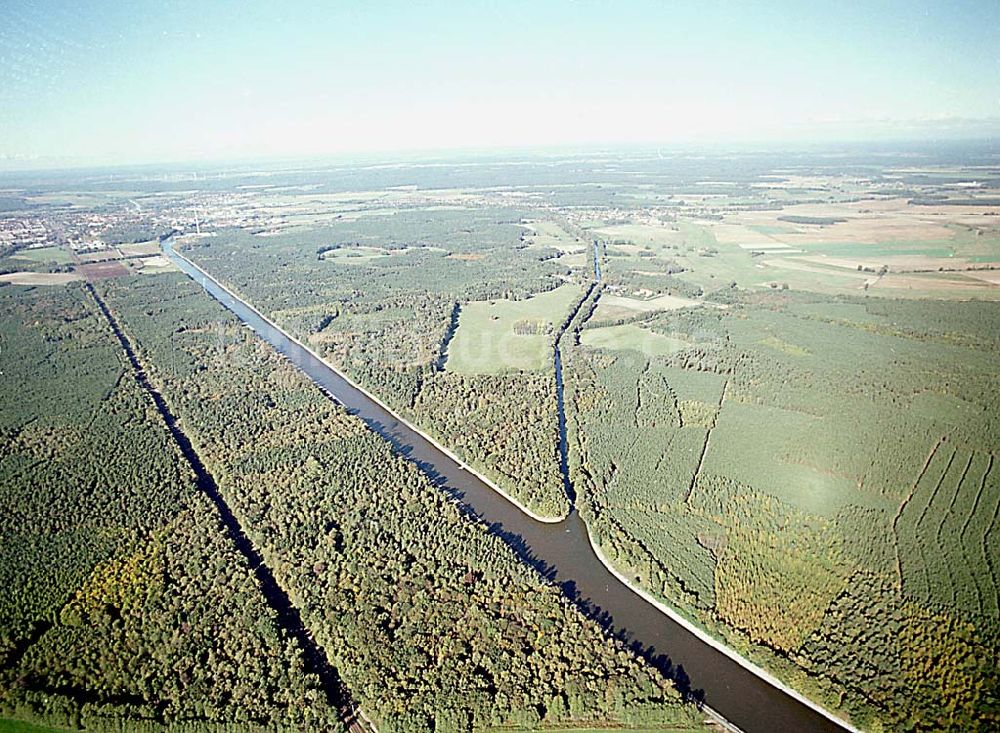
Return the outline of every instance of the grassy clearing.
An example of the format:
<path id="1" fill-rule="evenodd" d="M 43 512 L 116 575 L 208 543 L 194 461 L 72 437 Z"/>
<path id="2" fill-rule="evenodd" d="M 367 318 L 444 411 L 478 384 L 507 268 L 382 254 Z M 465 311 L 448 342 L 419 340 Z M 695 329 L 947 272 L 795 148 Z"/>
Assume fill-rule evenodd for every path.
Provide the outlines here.
<path id="1" fill-rule="evenodd" d="M 527 228 L 526 239 L 530 241 L 532 245 L 540 247 L 552 247 L 567 253 L 583 252 L 587 245 L 579 239 L 566 231 L 560 226 L 553 222 L 537 220 L 525 221 L 523 225 Z"/>
<path id="2" fill-rule="evenodd" d="M 141 274 L 158 274 L 178 271 L 177 267 L 165 257 L 161 256 L 156 256 L 134 261 L 132 265 L 136 266 Z"/>
<path id="3" fill-rule="evenodd" d="M 520 301 L 503 300 L 470 302 L 462 307 L 458 329 L 448 349 L 446 368 L 450 371 L 466 374 L 495 374 L 507 370 L 542 370 L 551 364 L 552 330 L 565 319 L 573 303 L 580 295 L 580 287 L 567 283 L 554 290 Z"/>
<path id="4" fill-rule="evenodd" d="M 25 272 L 17 272 L 0 275 L 0 283 L 8 283 L 16 285 L 33 286 L 42 285 L 64 285 L 70 282 L 83 279 L 78 273 L 47 273 Z"/>
<path id="5" fill-rule="evenodd" d="M 38 725 L 17 720 L 9 719 L 0 719 L 0 733 L 61 733 L 69 729 Z"/>
<path id="6" fill-rule="evenodd" d="M 665 355 L 675 353 L 690 345 L 687 341 L 680 339 L 662 335 L 633 324 L 626 324 L 616 326 L 588 329 L 581 334 L 581 341 L 584 345 L 596 348 L 616 350 L 629 349 L 648 355 Z"/>
<path id="7" fill-rule="evenodd" d="M 772 335 L 760 341 L 760 344 L 792 356 L 809 356 L 810 352 L 806 349 L 791 343 Z"/>
<path id="8" fill-rule="evenodd" d="M 678 228 L 664 225 L 636 224 L 621 224 L 594 229 L 595 233 L 614 242 L 624 241 L 643 246 L 648 245 L 655 249 L 661 249 L 666 246 L 681 245 L 685 240 L 685 233 Z"/>
<path id="9" fill-rule="evenodd" d="M 769 236 L 773 235 L 794 234 L 796 230 L 794 228 L 786 226 L 762 225 L 748 225 L 748 229 L 755 232 Z"/>
<path id="10" fill-rule="evenodd" d="M 71 264 L 72 259 L 67 251 L 60 247 L 53 247 L 55 246 L 30 249 L 21 249 L 11 258 L 39 263 Z"/>
<path id="11" fill-rule="evenodd" d="M 351 263 L 364 264 L 372 260 L 385 258 L 393 256 L 393 252 L 400 254 L 409 250 L 405 249 L 392 251 L 384 248 L 368 246 L 358 246 L 354 247 L 343 247 L 324 252 L 322 256 L 323 260 L 331 260 L 340 263 L 350 264 Z"/>
<path id="12" fill-rule="evenodd" d="M 160 242 L 155 240 L 145 242 L 119 245 L 118 248 L 124 256 L 129 257 L 137 256 L 154 255 L 159 254 L 161 250 Z"/>
<path id="13" fill-rule="evenodd" d="M 700 301 L 669 295 L 664 295 L 647 299 L 630 298 L 606 293 L 601 296 L 593 318 L 597 322 L 631 317 L 643 313 L 671 310 L 701 305 Z"/>
<path id="14" fill-rule="evenodd" d="M 49 193 L 29 196 L 25 198 L 29 203 L 35 205 L 86 207 L 96 206 L 107 203 L 112 196 L 111 194 L 64 192 Z"/>

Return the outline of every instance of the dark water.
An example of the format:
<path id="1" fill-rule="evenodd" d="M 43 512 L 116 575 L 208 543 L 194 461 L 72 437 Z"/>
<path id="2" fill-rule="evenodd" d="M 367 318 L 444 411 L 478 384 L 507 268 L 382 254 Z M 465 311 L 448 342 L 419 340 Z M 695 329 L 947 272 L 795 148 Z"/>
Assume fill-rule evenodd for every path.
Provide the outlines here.
<path id="1" fill-rule="evenodd" d="M 556 386 L 556 395 L 558 423 L 558 433 L 559 439 L 558 450 L 560 465 L 560 471 L 563 478 L 564 491 L 571 506 L 575 504 L 576 500 L 575 490 L 569 478 L 568 461 L 568 440 L 566 424 L 564 397 L 564 387 L 562 367 L 562 360 L 560 347 L 557 342 L 554 348 L 554 359 Z"/>
<path id="2" fill-rule="evenodd" d="M 457 497 L 463 505 L 487 522 L 527 561 L 540 569 L 601 623 L 624 638 L 670 677 L 695 700 L 700 700 L 747 733 L 775 733 L 781 731 L 843 731 L 840 726 L 753 674 L 654 608 L 610 573 L 595 555 L 583 521 L 575 511 L 559 524 L 534 521 L 425 438 L 403 423 L 309 352 L 270 324 L 244 302 L 233 297 L 208 276 L 175 253 L 170 242 L 163 243 L 166 254 L 182 270 L 318 384 L 423 469 L 441 489 Z"/>

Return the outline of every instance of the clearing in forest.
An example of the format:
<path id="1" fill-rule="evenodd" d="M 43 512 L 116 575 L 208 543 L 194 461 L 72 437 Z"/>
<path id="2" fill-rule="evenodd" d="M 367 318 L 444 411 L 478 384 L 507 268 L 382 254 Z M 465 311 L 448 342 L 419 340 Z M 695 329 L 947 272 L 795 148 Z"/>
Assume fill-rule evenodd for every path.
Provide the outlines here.
<path id="1" fill-rule="evenodd" d="M 689 346 L 690 343 L 682 339 L 666 336 L 633 324 L 625 324 L 615 326 L 586 329 L 581 333 L 581 343 L 590 347 L 615 350 L 627 349 L 634 350 L 647 355 L 663 355 L 675 353 Z"/>
<path id="2" fill-rule="evenodd" d="M 37 263 L 45 263 L 68 264 L 72 263 L 72 259 L 67 251 L 60 247 L 51 246 L 47 247 L 42 247 L 23 249 L 17 251 L 12 257 L 13 259 L 29 261 Z"/>
<path id="3" fill-rule="evenodd" d="M 471 302 L 462 306 L 458 329 L 448 348 L 446 370 L 466 374 L 493 374 L 508 370 L 541 370 L 551 362 L 554 331 L 566 318 L 572 305 L 580 295 L 580 288 L 573 284 L 565 284 L 555 289 L 521 301 L 501 300 Z"/>
<path id="4" fill-rule="evenodd" d="M 598 322 L 632 317 L 645 313 L 670 310 L 702 305 L 701 301 L 669 295 L 661 295 L 656 297 L 645 299 L 625 297 L 606 293 L 601 296 L 593 319 Z"/>
<path id="5" fill-rule="evenodd" d="M 0 275 L 0 283 L 10 283 L 16 285 L 34 286 L 39 285 L 63 285 L 69 282 L 81 280 L 81 276 L 75 273 L 49 273 L 27 272 L 16 272 Z"/>
<path id="6" fill-rule="evenodd" d="M 539 247 L 553 247 L 565 253 L 583 252 L 589 246 L 554 222 L 538 220 L 525 220 L 522 224 L 526 230 L 524 237 L 531 245 Z"/>

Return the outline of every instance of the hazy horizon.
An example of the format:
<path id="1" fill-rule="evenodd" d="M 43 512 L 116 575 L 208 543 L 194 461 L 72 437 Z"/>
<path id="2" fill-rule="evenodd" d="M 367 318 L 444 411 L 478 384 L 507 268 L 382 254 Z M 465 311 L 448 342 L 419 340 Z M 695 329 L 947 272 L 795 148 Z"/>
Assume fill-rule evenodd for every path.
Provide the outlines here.
<path id="1" fill-rule="evenodd" d="M 750 144 L 943 139 L 994 139 L 1000 128 L 1000 4 L 984 2 L 944 3 L 881 2 L 852 7 L 806 8 L 787 2 L 762 6 L 716 2 L 670 6 L 658 3 L 554 2 L 538 7 L 525 3 L 426 4 L 418 9 L 399 3 L 282 8 L 273 3 L 219 4 L 206 9 L 186 1 L 167 4 L 99 2 L 81 10 L 50 2 L 12 4 L 0 37 L 0 169 L 315 157 L 337 155 L 565 147 Z"/>

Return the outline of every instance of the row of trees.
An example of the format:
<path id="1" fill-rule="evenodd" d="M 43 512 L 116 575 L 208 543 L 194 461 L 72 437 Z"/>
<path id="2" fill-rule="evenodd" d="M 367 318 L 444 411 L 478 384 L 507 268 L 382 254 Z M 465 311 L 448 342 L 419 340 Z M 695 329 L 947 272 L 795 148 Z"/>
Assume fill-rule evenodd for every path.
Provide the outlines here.
<path id="1" fill-rule="evenodd" d="M 1000 560 L 992 534 L 1000 498 L 993 457 L 942 442 L 938 445 L 895 524 L 903 588 L 913 598 L 992 618 L 998 618 L 998 579 L 994 572 Z"/>

